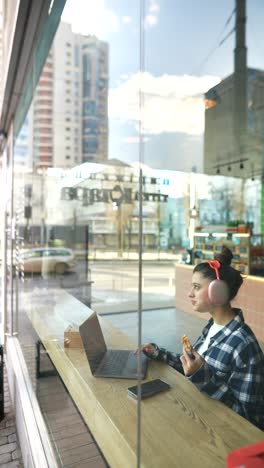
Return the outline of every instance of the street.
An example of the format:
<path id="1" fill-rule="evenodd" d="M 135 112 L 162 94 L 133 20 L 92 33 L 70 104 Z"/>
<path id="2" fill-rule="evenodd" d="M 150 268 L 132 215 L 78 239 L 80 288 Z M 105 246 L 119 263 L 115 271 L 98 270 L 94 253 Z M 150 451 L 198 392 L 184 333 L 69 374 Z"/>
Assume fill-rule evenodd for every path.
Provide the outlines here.
<path id="1" fill-rule="evenodd" d="M 94 307 L 100 313 L 107 313 L 136 310 L 138 309 L 139 271 L 139 267 L 138 262 L 125 260 L 89 261 L 89 265 L 86 265 L 84 259 L 79 259 L 77 266 L 75 271 L 60 275 L 50 274 L 44 277 L 39 274 L 28 274 L 23 278 L 19 278 L 18 283 L 19 291 L 27 294 L 31 292 L 36 288 L 46 289 L 63 288 L 82 302 L 89 306 Z M 142 305 L 143 309 L 151 309 L 174 306 L 175 290 L 175 283 L 174 278 L 175 274 L 173 261 L 147 261 L 143 263 L 142 274 Z M 15 281 L 13 281 L 13 287 L 15 287 Z M 85 273 L 88 269 L 88 275 Z"/>

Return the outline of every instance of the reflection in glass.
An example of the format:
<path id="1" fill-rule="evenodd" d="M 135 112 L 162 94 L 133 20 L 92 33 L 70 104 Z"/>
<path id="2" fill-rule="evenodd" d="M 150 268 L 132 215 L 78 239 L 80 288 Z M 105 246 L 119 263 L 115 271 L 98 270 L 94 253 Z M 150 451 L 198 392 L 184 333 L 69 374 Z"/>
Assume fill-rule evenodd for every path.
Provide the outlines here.
<path id="1" fill-rule="evenodd" d="M 138 338 L 139 279 L 139 261 L 143 264 L 141 305 L 144 311 L 142 335 L 147 342 L 156 332 L 158 341 L 176 349 L 175 336 L 179 331 L 175 305 L 175 263 L 196 264 L 201 258 L 201 240 L 216 232 L 220 241 L 229 239 L 229 234 L 245 230 L 252 242 L 252 265 L 239 263 L 244 272 L 263 276 L 262 164 L 263 142 L 263 83 L 262 60 L 257 59 L 250 32 L 246 44 L 242 24 L 251 24 L 261 39 L 257 10 L 248 1 L 248 23 L 243 20 L 245 13 L 231 5 L 229 0 L 222 2 L 186 2 L 180 6 L 173 1 L 143 1 L 146 15 L 142 19 L 144 38 L 144 70 L 139 65 L 140 31 L 138 3 L 109 0 L 104 2 L 68 1 L 41 75 L 29 110 L 15 143 L 14 165 L 15 169 L 14 214 L 16 221 L 16 251 L 18 256 L 16 278 L 19 283 L 19 325 L 20 339 L 31 374 L 34 389 L 40 397 L 44 395 L 41 380 L 35 376 L 35 353 L 43 357 L 48 370 L 54 370 L 31 323 L 35 310 L 52 315 L 63 325 L 61 311 L 80 309 L 90 306 L 121 328 L 136 342 Z M 219 31 L 224 23 L 224 30 L 218 42 L 219 47 L 210 48 L 215 41 L 216 27 Z M 63 392 L 63 387 L 57 375 L 53 390 Z M 61 411 L 60 402 L 55 400 L 53 410 Z M 228 35 L 231 21 L 237 33 Z M 142 225 L 142 245 L 139 245 L 140 222 Z M 144 105 L 140 110 L 139 95 L 141 91 Z M 55 428 L 46 414 L 51 433 Z M 142 187 L 139 186 L 139 172 L 142 171 Z M 235 41 L 235 62 L 233 66 L 233 45 Z M 142 189 L 142 212 L 140 204 L 140 189 Z M 171 316 L 174 326 L 170 330 Z M 246 55 L 248 45 L 248 67 Z"/>

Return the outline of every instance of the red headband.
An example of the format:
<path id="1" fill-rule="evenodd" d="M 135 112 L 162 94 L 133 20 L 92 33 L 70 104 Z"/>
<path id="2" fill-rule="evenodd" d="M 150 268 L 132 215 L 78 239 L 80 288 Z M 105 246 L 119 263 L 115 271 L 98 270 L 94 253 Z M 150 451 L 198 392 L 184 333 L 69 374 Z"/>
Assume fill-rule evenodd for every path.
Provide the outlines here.
<path id="1" fill-rule="evenodd" d="M 221 267 L 221 263 L 217 260 L 213 260 L 215 261 L 207 261 L 207 262 L 211 268 L 215 270 L 216 276 L 218 280 L 220 279 L 219 270 Z"/>

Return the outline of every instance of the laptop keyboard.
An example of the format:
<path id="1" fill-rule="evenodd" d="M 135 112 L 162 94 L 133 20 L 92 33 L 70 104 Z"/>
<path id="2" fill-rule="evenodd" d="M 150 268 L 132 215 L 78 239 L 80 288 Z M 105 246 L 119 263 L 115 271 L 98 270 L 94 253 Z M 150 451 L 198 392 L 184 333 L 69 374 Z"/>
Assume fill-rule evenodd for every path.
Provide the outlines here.
<path id="1" fill-rule="evenodd" d="M 107 353 L 106 358 L 99 368 L 99 371 L 101 375 L 105 373 L 109 373 L 118 375 L 122 372 L 130 354 L 130 351 L 122 351 L 118 352 L 118 350 L 109 350 Z"/>
<path id="2" fill-rule="evenodd" d="M 93 370 L 96 370 L 100 365 L 100 364 L 104 357 L 105 353 L 100 353 L 98 354 L 92 358 L 91 357 L 90 364 Z"/>

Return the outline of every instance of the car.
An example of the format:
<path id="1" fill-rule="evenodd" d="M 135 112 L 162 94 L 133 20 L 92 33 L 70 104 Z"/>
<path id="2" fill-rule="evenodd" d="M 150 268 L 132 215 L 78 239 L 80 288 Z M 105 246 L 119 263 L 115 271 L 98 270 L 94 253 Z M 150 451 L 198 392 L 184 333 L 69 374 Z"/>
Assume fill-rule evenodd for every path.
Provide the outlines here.
<path id="1" fill-rule="evenodd" d="M 75 268 L 77 263 L 74 252 L 71 249 L 63 247 L 46 247 L 42 248 L 34 248 L 24 251 L 21 256 L 19 262 L 20 266 L 20 270 L 24 270 L 25 273 L 56 273 L 62 275 L 66 273 L 66 272 Z"/>

